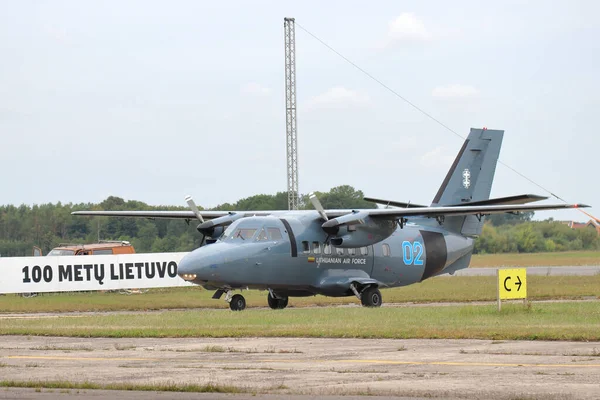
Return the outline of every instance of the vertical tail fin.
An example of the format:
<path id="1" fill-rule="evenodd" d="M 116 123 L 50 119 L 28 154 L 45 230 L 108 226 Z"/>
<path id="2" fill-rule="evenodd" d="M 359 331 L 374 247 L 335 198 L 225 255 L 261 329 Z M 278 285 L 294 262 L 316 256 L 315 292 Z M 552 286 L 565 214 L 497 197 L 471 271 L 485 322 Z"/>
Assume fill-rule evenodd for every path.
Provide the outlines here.
<path id="1" fill-rule="evenodd" d="M 453 205 L 489 199 L 490 193 L 504 133 L 504 130 L 493 130 L 472 128 L 462 147 L 432 202 L 432 206 L 438 206 Z M 475 216 L 455 216 L 446 218 L 445 227 L 452 231 L 458 232 L 466 236 L 475 236 L 481 233 L 484 218 L 480 220 Z"/>

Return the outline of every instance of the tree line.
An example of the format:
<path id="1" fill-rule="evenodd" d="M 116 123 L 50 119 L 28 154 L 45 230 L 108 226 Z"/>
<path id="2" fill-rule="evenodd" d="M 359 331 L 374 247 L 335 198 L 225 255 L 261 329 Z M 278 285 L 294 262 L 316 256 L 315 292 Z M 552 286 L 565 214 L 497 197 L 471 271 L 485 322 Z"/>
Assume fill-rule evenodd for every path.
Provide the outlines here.
<path id="1" fill-rule="evenodd" d="M 101 240 L 126 240 L 131 242 L 137 252 L 159 252 L 190 251 L 199 245 L 202 235 L 195 230 L 199 222 L 194 220 L 187 224 L 182 220 L 93 217 L 72 216 L 70 212 L 82 210 L 140 211 L 159 210 L 187 210 L 182 206 L 151 206 L 143 202 L 111 196 L 100 203 L 58 204 L 26 205 L 17 206 L 11 205 L 0 206 L 0 255 L 5 257 L 31 255 L 33 246 L 41 247 L 44 254 L 61 243 L 93 243 Z M 582 229 L 574 230 L 563 224 L 550 220 L 537 222 L 531 221 L 533 212 L 518 215 L 508 214 L 492 215 L 485 223 L 481 237 L 476 240 L 475 253 L 527 252 L 600 249 L 600 239 L 594 229 Z M 326 209 L 376 208 L 374 204 L 363 200 L 363 192 L 348 185 L 342 185 L 317 195 Z M 271 210 L 287 210 L 287 192 L 280 192 L 273 195 L 261 194 L 241 199 L 235 203 L 225 203 L 211 209 L 224 211 Z M 300 201 L 302 209 L 313 209 L 305 194 Z"/>
<path id="2" fill-rule="evenodd" d="M 70 212 L 83 210 L 138 211 L 163 210 L 188 210 L 183 206 L 151 206 L 143 202 L 111 196 L 100 203 L 58 204 L 24 205 L 18 206 L 10 205 L 0 206 L 0 255 L 4 257 L 31 255 L 33 246 L 39 246 L 44 254 L 61 243 L 94 243 L 100 240 L 126 240 L 131 242 L 137 252 L 169 252 L 190 251 L 199 246 L 202 235 L 195 229 L 200 221 L 192 220 L 188 224 L 183 220 L 94 217 L 73 216 Z M 287 192 L 280 192 L 274 195 L 261 194 L 241 199 L 234 203 L 225 203 L 207 210 L 238 211 L 257 210 L 284 210 L 288 208 Z M 347 185 L 332 188 L 329 192 L 315 192 L 325 208 L 375 208 L 374 204 L 363 200 L 363 192 Z M 312 207 L 307 195 L 302 195 L 300 201 L 302 209 L 311 209 Z"/>
<path id="3" fill-rule="evenodd" d="M 589 228 L 573 229 L 563 223 L 549 219 L 542 221 L 531 221 L 512 224 L 508 223 L 496 225 L 492 222 L 485 222 L 481 236 L 475 242 L 474 253 L 518 253 L 549 252 L 575 250 L 600 250 L 600 237 L 594 227 Z"/>

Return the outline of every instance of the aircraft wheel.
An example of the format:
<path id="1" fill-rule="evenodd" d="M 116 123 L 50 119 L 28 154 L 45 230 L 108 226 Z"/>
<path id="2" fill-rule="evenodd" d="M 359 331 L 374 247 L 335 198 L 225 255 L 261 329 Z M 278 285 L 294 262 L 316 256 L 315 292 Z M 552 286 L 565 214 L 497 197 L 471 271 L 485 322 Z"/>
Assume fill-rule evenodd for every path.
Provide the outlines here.
<path id="1" fill-rule="evenodd" d="M 279 309 L 283 309 L 287 307 L 289 299 L 287 296 L 286 298 L 280 299 L 278 300 L 279 304 Z"/>
<path id="2" fill-rule="evenodd" d="M 369 287 L 361 293 L 361 302 L 363 306 L 368 307 L 380 307 L 382 304 L 382 299 L 381 292 L 375 287 Z"/>
<path id="3" fill-rule="evenodd" d="M 238 294 L 235 294 L 231 299 L 230 305 L 230 309 L 233 311 L 241 311 L 245 309 L 246 307 L 246 303 L 245 299 L 242 295 Z"/>
<path id="4" fill-rule="evenodd" d="M 268 295 L 268 304 L 271 309 L 284 309 L 288 304 L 288 300 L 287 296 L 286 298 L 277 299 L 273 297 L 272 296 L 270 292 Z"/>

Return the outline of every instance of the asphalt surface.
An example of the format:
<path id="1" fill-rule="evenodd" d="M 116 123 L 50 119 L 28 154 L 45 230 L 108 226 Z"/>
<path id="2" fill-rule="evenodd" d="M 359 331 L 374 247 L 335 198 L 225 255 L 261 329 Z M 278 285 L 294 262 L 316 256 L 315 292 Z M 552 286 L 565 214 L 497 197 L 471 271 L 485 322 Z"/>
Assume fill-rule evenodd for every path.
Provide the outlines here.
<path id="1" fill-rule="evenodd" d="M 90 400 L 107 399 L 140 400 L 157 399 L 166 400 L 170 399 L 183 400 L 193 399 L 206 400 L 254 400 L 258 399 L 267 400 L 276 400 L 280 399 L 291 400 L 361 400 L 372 399 L 372 396 L 354 396 L 352 395 L 342 396 L 304 395 L 276 394 L 278 395 L 252 393 L 254 394 L 228 394 L 206 393 L 193 393 L 149 392 L 116 391 L 98 390 L 73 390 L 69 391 L 53 390 L 19 389 L 11 388 L 0 393 L 0 399 L 34 399 L 38 400 L 51 399 L 65 399 Z M 419 397 L 377 396 L 376 400 L 430 400 L 430 398 Z M 457 400 L 460 398 L 447 397 L 444 399 Z"/>
<path id="2" fill-rule="evenodd" d="M 362 395 L 400 396 L 405 398 L 548 399 L 597 399 L 600 394 L 600 343 L 569 342 L 453 340 L 316 339 L 290 338 L 153 339 L 75 338 L 4 336 L 0 343 L 0 375 L 2 380 L 55 381 L 90 382 L 101 384 L 174 385 L 198 384 L 230 385 L 247 394 L 221 397 L 210 394 L 199 397 L 190 394 L 125 392 L 117 394 L 121 399 L 158 398 L 255 398 L 252 393 L 277 395 L 269 398 L 311 399 L 331 395 L 357 396 Z M 99 392 L 87 390 L 42 389 L 41 393 L 22 389 L 0 389 L 0 398 L 50 398 L 54 396 L 68 397 L 97 398 Z M 116 397 L 117 393 L 111 392 L 110 397 Z"/>

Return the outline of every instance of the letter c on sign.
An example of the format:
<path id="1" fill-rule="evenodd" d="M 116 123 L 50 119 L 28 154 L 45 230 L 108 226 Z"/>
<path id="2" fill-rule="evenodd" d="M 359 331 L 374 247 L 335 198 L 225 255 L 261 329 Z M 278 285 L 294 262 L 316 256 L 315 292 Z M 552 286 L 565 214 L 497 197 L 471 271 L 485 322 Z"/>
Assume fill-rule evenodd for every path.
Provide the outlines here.
<path id="1" fill-rule="evenodd" d="M 506 291 L 510 292 L 512 290 L 507 287 L 507 281 L 508 281 L 512 278 L 509 276 L 507 276 L 504 281 L 504 287 Z"/>

